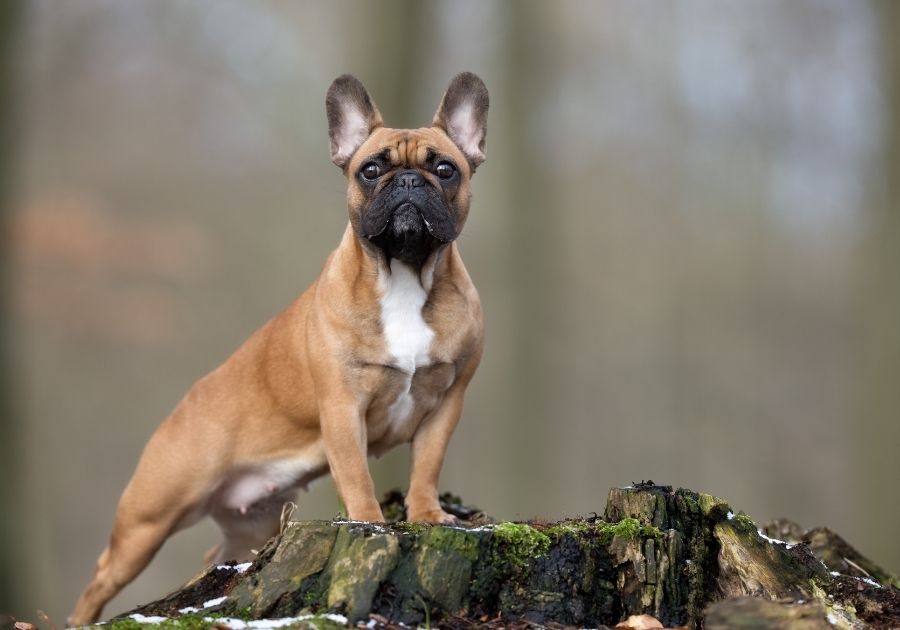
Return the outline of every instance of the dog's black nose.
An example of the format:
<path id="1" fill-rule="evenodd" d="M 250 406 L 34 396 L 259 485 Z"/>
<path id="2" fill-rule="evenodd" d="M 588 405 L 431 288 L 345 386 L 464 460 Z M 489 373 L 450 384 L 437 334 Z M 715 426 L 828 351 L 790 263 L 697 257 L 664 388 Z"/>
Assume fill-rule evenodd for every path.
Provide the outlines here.
<path id="1" fill-rule="evenodd" d="M 412 170 L 405 170 L 397 174 L 397 186 L 401 188 L 410 189 L 424 185 L 424 179 L 419 172 Z"/>

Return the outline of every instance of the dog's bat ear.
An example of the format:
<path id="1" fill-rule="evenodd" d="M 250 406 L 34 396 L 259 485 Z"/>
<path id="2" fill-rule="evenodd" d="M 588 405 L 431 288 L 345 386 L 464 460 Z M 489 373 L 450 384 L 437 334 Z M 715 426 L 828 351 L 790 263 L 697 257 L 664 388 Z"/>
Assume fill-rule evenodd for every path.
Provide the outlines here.
<path id="1" fill-rule="evenodd" d="M 326 111 L 328 120 L 331 158 L 336 165 L 344 169 L 354 153 L 369 136 L 373 130 L 383 125 L 383 120 L 377 108 L 362 83 L 352 75 L 344 74 L 335 79 L 328 90 L 326 98 Z"/>
<path id="2" fill-rule="evenodd" d="M 484 149 L 486 134 L 486 122 L 489 105 L 489 94 L 483 82 L 476 74 L 464 72 L 457 75 L 452 79 L 433 119 L 432 125 L 443 130 L 465 155 L 473 169 L 485 160 Z"/>

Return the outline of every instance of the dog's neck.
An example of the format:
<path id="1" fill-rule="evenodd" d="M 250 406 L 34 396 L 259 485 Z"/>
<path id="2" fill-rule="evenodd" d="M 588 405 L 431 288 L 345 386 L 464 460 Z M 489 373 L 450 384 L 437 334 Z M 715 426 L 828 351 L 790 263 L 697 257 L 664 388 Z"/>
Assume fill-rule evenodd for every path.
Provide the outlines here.
<path id="1" fill-rule="evenodd" d="M 450 250 L 456 247 L 455 242 L 442 246 L 432 251 L 421 265 L 413 265 L 386 258 L 380 250 L 374 247 L 365 247 L 360 241 L 352 225 L 348 223 L 340 245 L 337 251 L 341 259 L 335 261 L 339 266 L 357 270 L 360 280 L 377 284 L 379 278 L 389 277 L 399 264 L 413 270 L 426 294 L 430 294 L 437 281 L 449 273 Z"/>

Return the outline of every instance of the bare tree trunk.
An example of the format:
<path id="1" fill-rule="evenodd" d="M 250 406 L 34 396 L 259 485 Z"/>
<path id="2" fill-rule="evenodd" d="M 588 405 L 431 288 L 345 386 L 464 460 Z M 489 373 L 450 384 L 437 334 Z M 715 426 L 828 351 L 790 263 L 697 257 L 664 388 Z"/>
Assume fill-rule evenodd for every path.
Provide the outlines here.
<path id="1" fill-rule="evenodd" d="M 12 373 L 8 347 L 8 326 L 10 273 L 9 244 L 4 241 L 9 231 L 5 229 L 10 193 L 12 156 L 15 149 L 13 115 L 13 103 L 15 94 L 14 65 L 15 45 L 18 39 L 15 35 L 20 13 L 19 3 L 14 0 L 0 3 L 0 503 L 5 515 L 0 521 L 0 614 L 11 609 L 18 596 L 17 582 L 14 578 L 16 565 L 15 549 L 17 544 L 16 527 L 19 520 L 10 508 L 13 504 L 17 485 L 11 482 L 20 469 L 16 462 L 17 450 L 17 433 L 12 411 L 10 378 Z"/>
<path id="2" fill-rule="evenodd" d="M 878 489 L 900 484 L 897 446 L 900 442 L 900 389 L 897 384 L 900 373 L 900 41 L 897 36 L 900 25 L 900 4 L 891 0 L 881 0 L 875 4 L 874 16 L 880 26 L 882 109 L 885 115 L 882 151 L 877 157 L 879 166 L 869 183 L 868 232 L 862 246 L 861 317 L 865 327 L 859 393 L 860 404 L 858 421 L 861 431 L 857 448 L 870 477 L 884 481 L 867 489 L 870 505 L 881 504 L 881 522 L 868 519 L 870 545 L 875 549 L 893 549 L 892 556 L 885 558 L 885 564 L 895 569 L 900 565 L 900 551 L 894 538 L 894 528 L 884 525 L 900 519 L 900 505 L 897 501 L 885 506 Z"/>

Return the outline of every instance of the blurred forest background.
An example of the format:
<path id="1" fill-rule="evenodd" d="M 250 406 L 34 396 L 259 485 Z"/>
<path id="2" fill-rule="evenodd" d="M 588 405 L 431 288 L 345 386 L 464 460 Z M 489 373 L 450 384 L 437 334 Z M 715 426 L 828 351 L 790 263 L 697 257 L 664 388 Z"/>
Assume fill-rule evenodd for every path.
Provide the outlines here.
<path id="1" fill-rule="evenodd" d="M 329 159 L 323 95 L 333 77 L 348 71 L 362 78 L 392 126 L 418 126 L 430 120 L 450 76 L 464 69 L 481 74 L 492 93 L 486 161 L 474 180 L 474 206 L 459 246 L 483 299 L 488 325 L 486 353 L 448 457 L 441 485 L 502 518 L 551 518 L 601 511 L 608 487 L 646 479 L 720 494 L 758 520 L 785 514 L 808 526 L 828 524 L 893 571 L 900 571 L 900 206 L 900 60 L 900 3 L 889 0 L 707 1 L 351 1 L 147 0 L 8 0 L 0 4 L 0 168 L 3 217 L 0 359 L 0 611 L 31 619 L 42 608 L 61 626 L 109 534 L 115 504 L 149 435 L 194 381 L 225 359 L 248 335 L 297 296 L 315 277 L 346 224 L 344 181 Z M 172 538 L 148 570 L 107 609 L 109 615 L 161 595 L 193 575 L 219 534 L 206 523 Z M 326 479 L 300 497 L 298 518 L 330 518 L 339 510 L 332 481 Z M 406 448 L 372 464 L 379 492 L 408 483 Z"/>

